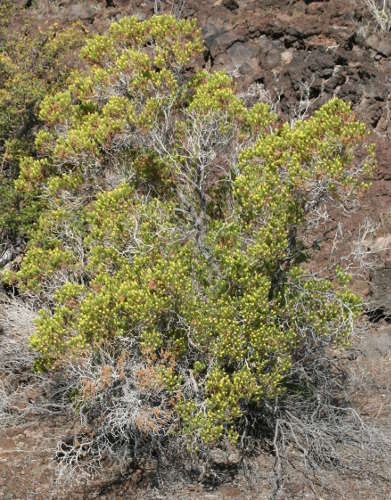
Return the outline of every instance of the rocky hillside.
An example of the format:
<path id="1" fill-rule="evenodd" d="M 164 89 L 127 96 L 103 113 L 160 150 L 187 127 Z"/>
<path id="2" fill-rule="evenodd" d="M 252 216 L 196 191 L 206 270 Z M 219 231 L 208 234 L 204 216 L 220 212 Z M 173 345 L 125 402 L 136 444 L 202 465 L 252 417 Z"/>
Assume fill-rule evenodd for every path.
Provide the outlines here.
<path id="1" fill-rule="evenodd" d="M 214 2 L 187 0 L 181 10 L 183 16 L 196 16 L 202 29 L 208 51 L 205 56 L 207 64 L 216 69 L 223 68 L 237 77 L 240 85 L 246 87 L 255 82 L 263 84 L 273 98 L 279 100 L 282 110 L 287 113 L 293 108 L 308 87 L 310 99 L 316 99 L 317 106 L 334 95 L 353 102 L 355 108 L 377 132 L 384 133 L 388 130 L 389 89 L 391 45 L 391 34 L 378 32 L 363 2 L 266 0 L 261 2 L 254 0 L 223 0 Z M 49 15 L 67 23 L 81 19 L 99 30 L 108 22 L 130 14 L 144 18 L 154 13 L 154 2 L 117 0 L 108 2 L 58 2 L 60 7 L 49 10 Z M 170 10 L 169 2 L 157 2 L 159 12 Z M 47 12 L 43 9 L 42 16 L 47 17 Z"/>
<path id="2" fill-rule="evenodd" d="M 182 2 L 139 0 L 32 1 L 21 2 L 41 24 L 56 22 L 65 25 L 80 20 L 92 31 L 102 31 L 109 23 L 126 15 L 135 15 L 144 19 L 156 12 L 175 10 L 185 17 L 195 16 L 201 26 L 207 49 L 204 55 L 204 66 L 213 69 L 224 69 L 234 76 L 240 89 L 253 89 L 254 98 L 262 92 L 285 119 L 307 116 L 333 96 L 352 102 L 355 113 L 371 128 L 377 147 L 378 168 L 372 185 L 344 230 L 345 245 L 349 245 L 358 226 L 369 218 L 376 230 L 368 236 L 368 251 L 378 257 L 371 273 L 358 278 L 352 286 L 364 295 L 368 305 L 370 323 L 364 317 L 362 331 L 352 351 L 340 363 L 348 363 L 348 370 L 354 381 L 349 393 L 352 401 L 363 417 L 373 421 L 386 433 L 391 433 L 391 328 L 388 317 L 391 313 L 391 261 L 390 257 L 391 213 L 391 108 L 391 33 L 378 30 L 364 0 L 340 1 L 280 0 L 189 0 Z M 154 482 L 154 461 L 143 464 L 136 470 L 127 471 L 125 479 L 117 480 L 119 475 L 68 490 L 56 486 L 53 448 L 58 440 L 78 432 L 78 422 L 70 422 L 50 409 L 38 417 L 29 413 L 30 402 L 54 390 L 55 383 L 40 387 L 38 380 L 26 371 L 16 369 L 10 382 L 20 397 L 20 409 L 24 417 L 13 427 L 0 432 L 0 497 L 7 499 L 76 498 L 188 498 L 222 499 L 269 498 L 269 477 L 274 463 L 269 454 L 259 454 L 254 462 L 243 467 L 225 457 L 216 459 L 225 481 L 217 487 L 195 483 L 165 485 L 167 490 L 159 490 Z M 311 485 L 302 480 L 301 471 L 292 460 L 291 476 L 286 480 L 288 498 L 386 498 L 390 490 L 380 481 L 376 487 L 364 476 L 360 482 L 349 478 L 345 481 L 326 468 Z M 6 306 L 0 315 L 0 346 L 17 337 L 25 340 L 29 311 L 21 310 L 19 315 L 7 315 Z M 389 456 L 384 458 L 377 471 L 379 478 L 391 475 Z M 328 258 L 327 249 L 319 256 L 319 260 Z"/>
<path id="3" fill-rule="evenodd" d="M 382 182 L 374 184 L 368 208 L 379 214 L 388 204 L 388 191 L 386 182 L 390 179 L 388 138 L 390 130 L 391 33 L 379 31 L 366 5 L 364 0 L 353 0 L 346 2 L 335 0 L 322 1 L 298 0 L 218 0 L 214 2 L 203 0 L 178 2 L 166 1 L 121 0 L 76 2 L 65 0 L 57 3 L 55 7 L 40 7 L 39 14 L 42 21 L 52 20 L 67 24 L 79 20 L 91 25 L 92 30 L 102 31 L 108 23 L 125 15 L 136 15 L 141 18 L 146 18 L 156 12 L 171 11 L 173 3 L 185 17 L 195 16 L 201 26 L 207 49 L 205 56 L 205 66 L 217 69 L 223 68 L 236 77 L 240 88 L 247 88 L 253 84 L 260 84 L 285 117 L 311 112 L 334 95 L 351 102 L 359 117 L 372 127 L 378 147 L 379 168 L 375 177 Z"/>

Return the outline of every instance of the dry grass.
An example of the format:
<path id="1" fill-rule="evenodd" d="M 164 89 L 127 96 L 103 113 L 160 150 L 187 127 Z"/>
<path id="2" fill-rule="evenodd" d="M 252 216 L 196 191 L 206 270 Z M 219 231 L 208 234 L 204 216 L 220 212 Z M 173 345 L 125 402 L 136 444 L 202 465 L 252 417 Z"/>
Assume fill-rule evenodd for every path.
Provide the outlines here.
<path id="1" fill-rule="evenodd" d="M 372 17 L 374 21 L 377 28 L 378 29 L 383 32 L 389 32 L 391 29 L 391 8 L 388 0 L 364 0 L 365 5 L 367 6 L 368 10 Z"/>

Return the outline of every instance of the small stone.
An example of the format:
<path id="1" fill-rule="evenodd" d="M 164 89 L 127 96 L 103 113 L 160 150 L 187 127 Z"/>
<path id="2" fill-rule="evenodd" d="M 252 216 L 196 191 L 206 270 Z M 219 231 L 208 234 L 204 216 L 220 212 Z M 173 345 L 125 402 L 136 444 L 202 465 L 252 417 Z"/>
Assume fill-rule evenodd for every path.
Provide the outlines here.
<path id="1" fill-rule="evenodd" d="M 239 5 L 237 1 L 235 0 L 223 0 L 223 5 L 228 9 L 232 11 L 233 11 L 239 8 Z"/>

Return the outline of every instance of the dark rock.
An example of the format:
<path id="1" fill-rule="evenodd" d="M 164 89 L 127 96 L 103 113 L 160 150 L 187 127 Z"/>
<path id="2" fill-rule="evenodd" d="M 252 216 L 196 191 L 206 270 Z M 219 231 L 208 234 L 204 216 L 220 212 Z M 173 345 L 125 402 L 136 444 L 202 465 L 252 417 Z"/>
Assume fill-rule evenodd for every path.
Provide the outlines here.
<path id="1" fill-rule="evenodd" d="M 273 50 L 269 51 L 265 58 L 261 61 L 262 66 L 264 66 L 269 69 L 275 68 L 275 67 L 279 66 L 281 58 L 280 57 L 280 51 L 275 49 L 271 49 Z"/>
<path id="2" fill-rule="evenodd" d="M 373 311 L 382 311 L 382 314 L 387 317 L 391 317 L 391 267 L 383 267 L 373 270 L 370 277 L 370 293 L 371 297 L 370 306 Z"/>
<path id="3" fill-rule="evenodd" d="M 210 51 L 212 57 L 216 57 L 219 54 L 227 50 L 236 43 L 242 42 L 243 44 L 244 41 L 240 34 L 235 32 L 231 30 L 227 31 L 223 28 L 219 29 L 217 26 L 213 26 L 209 25 L 207 33 L 208 33 L 205 37 L 205 41 L 206 45 Z"/>
<path id="4" fill-rule="evenodd" d="M 338 71 L 330 78 L 329 78 L 325 84 L 324 88 L 325 92 L 329 93 L 333 93 L 334 90 L 342 85 L 346 82 L 346 77 L 343 73 L 343 72 Z"/>
<path id="5" fill-rule="evenodd" d="M 333 56 L 330 52 L 325 52 L 322 50 L 317 50 L 310 53 L 304 62 L 310 71 L 315 73 L 316 72 L 317 74 L 326 69 L 332 69 L 337 64 L 338 64 Z"/>
<path id="6" fill-rule="evenodd" d="M 391 33 L 375 33 L 367 38 L 366 42 L 366 46 L 374 50 L 380 54 L 386 57 L 391 57 Z"/>
<path id="7" fill-rule="evenodd" d="M 224 6 L 228 9 L 232 11 L 233 11 L 239 8 L 239 5 L 237 1 L 235 0 L 224 0 L 223 3 Z"/>
<path id="8" fill-rule="evenodd" d="M 356 84 L 352 81 L 349 80 L 338 89 L 337 96 L 342 99 L 352 102 L 354 104 L 358 104 L 360 100 L 360 95 L 361 93 Z"/>
<path id="9" fill-rule="evenodd" d="M 68 15 L 68 19 L 71 21 L 83 20 L 84 21 L 93 19 L 96 13 L 96 8 L 92 5 L 85 2 L 74 2 L 69 8 Z"/>
<path id="10" fill-rule="evenodd" d="M 364 93 L 365 97 L 370 99 L 374 99 L 377 101 L 384 101 L 386 98 L 388 94 L 388 88 L 381 82 L 379 82 L 375 80 L 370 80 L 364 87 Z"/>
<path id="11" fill-rule="evenodd" d="M 236 42 L 228 48 L 227 52 L 231 59 L 238 63 L 242 63 L 249 59 L 257 56 L 258 50 L 254 47 L 247 43 L 240 42 Z"/>
<path id="12" fill-rule="evenodd" d="M 210 451 L 210 456 L 213 463 L 217 465 L 226 465 L 224 466 L 232 465 L 236 465 L 240 462 L 241 458 L 239 451 L 234 449 L 230 450 L 222 450 L 217 448 Z"/>

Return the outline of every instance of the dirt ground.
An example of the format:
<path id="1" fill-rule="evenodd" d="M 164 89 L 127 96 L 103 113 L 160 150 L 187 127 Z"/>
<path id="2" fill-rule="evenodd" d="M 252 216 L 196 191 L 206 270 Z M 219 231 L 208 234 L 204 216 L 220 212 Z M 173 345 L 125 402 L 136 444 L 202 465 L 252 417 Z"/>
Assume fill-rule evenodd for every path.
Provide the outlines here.
<path id="1" fill-rule="evenodd" d="M 70 421 L 62 416 L 33 415 L 24 417 L 18 425 L 0 431 L 0 498 L 7 500 L 73 499 L 77 500 L 98 498 L 107 499 L 127 498 L 132 499 L 186 498 L 211 500 L 236 499 L 244 500 L 270 498 L 270 482 L 273 466 L 273 456 L 266 453 L 253 457 L 247 465 L 247 470 L 241 470 L 217 488 L 209 490 L 199 483 L 177 483 L 163 484 L 163 488 L 156 488 L 150 471 L 141 468 L 133 471 L 121 481 L 107 473 L 101 477 L 99 481 L 77 486 L 62 487 L 56 480 L 56 462 L 54 458 L 57 442 L 73 431 Z M 354 375 L 354 384 L 351 390 L 353 405 L 364 419 L 374 424 L 384 432 L 391 434 L 391 325 L 382 320 L 375 325 L 370 324 L 356 344 L 358 354 L 355 360 L 349 360 L 349 366 Z M 299 468 L 291 470 L 286 482 L 286 494 L 293 499 L 341 498 L 347 499 L 390 499 L 391 494 L 386 485 L 365 479 L 359 480 L 334 474 L 325 470 L 318 478 L 317 492 L 302 478 Z M 390 457 L 384 457 L 384 462 L 379 468 L 391 479 Z M 29 383 L 25 382 L 26 386 L 18 391 L 29 399 Z"/>

